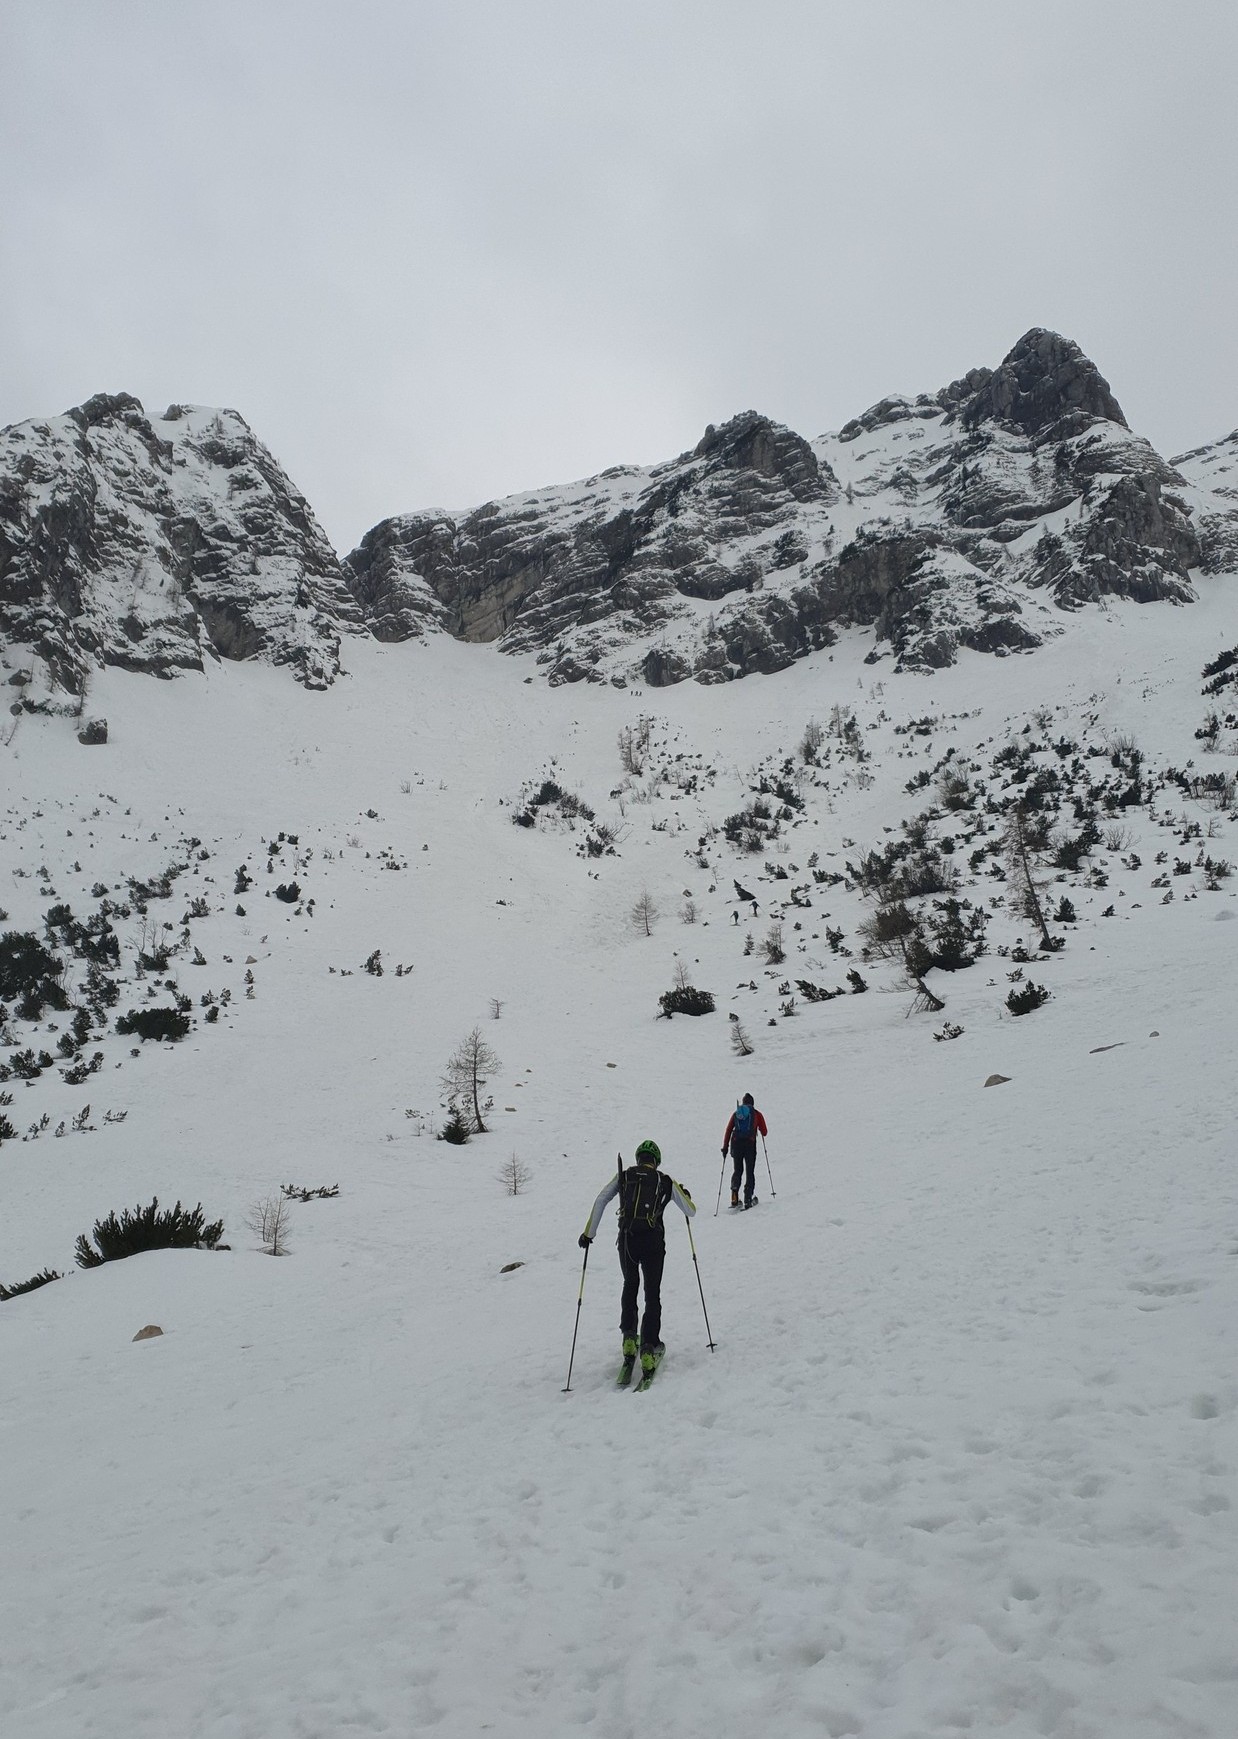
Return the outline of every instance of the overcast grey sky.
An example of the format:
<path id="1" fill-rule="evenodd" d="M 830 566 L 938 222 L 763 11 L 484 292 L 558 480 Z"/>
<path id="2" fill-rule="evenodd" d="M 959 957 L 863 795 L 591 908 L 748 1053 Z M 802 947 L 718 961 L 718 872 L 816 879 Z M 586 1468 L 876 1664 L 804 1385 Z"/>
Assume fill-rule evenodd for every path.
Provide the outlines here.
<path id="1" fill-rule="evenodd" d="M 976 364 L 994 364 L 1029 325 L 1049 325 L 1077 339 L 1107 375 L 1132 424 L 1168 453 L 1214 438 L 1238 425 L 1237 9 L 1232 0 L 921 0 L 745 0 L 477 0 L 157 0 L 3 0 L 0 4 L 0 424 L 63 410 L 97 391 L 132 390 L 155 412 L 174 399 L 237 407 L 285 465 L 342 551 L 382 516 L 420 506 L 466 507 L 516 489 L 676 454 L 735 411 L 755 407 L 811 436 L 835 427 L 888 392 L 932 390 Z"/>

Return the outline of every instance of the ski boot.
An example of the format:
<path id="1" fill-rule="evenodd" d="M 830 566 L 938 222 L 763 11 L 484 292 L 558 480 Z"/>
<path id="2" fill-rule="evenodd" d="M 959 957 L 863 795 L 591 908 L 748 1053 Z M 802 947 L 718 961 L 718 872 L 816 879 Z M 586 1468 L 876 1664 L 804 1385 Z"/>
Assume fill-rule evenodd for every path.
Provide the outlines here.
<path id="1" fill-rule="evenodd" d="M 638 1344 L 635 1336 L 624 1336 L 622 1344 L 622 1364 L 617 1381 L 619 1387 L 627 1387 L 631 1380 L 634 1370 L 638 1354 Z"/>
<path id="2" fill-rule="evenodd" d="M 640 1361 L 643 1374 L 637 1391 L 646 1391 L 651 1385 L 666 1351 L 664 1343 L 658 1342 L 641 1350 Z"/>

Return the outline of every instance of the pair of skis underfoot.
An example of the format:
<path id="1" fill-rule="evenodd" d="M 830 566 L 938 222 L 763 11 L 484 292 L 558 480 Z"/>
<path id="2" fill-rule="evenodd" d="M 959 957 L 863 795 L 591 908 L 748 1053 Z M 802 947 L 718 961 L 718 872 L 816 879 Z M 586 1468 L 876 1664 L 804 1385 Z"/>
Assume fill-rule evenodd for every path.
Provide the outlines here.
<path id="1" fill-rule="evenodd" d="M 745 1211 L 759 1205 L 759 1198 L 754 1197 L 749 1201 L 741 1203 L 734 1203 L 730 1204 L 730 1211 L 735 1212 Z"/>
<path id="2" fill-rule="evenodd" d="M 636 1392 L 643 1392 L 651 1386 L 665 1354 L 665 1348 L 653 1355 L 653 1361 L 649 1368 L 644 1370 L 640 1381 L 636 1386 Z M 616 1385 L 621 1388 L 629 1388 L 636 1366 L 636 1356 L 624 1356 Z"/>

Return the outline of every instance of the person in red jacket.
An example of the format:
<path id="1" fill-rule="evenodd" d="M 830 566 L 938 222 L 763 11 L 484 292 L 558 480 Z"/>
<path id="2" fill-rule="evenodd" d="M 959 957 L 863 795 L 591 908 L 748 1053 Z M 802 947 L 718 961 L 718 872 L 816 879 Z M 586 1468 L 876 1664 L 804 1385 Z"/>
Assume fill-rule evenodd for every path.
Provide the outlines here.
<path id="1" fill-rule="evenodd" d="M 741 1207 L 739 1192 L 742 1180 L 744 1187 L 744 1198 L 742 1206 L 746 1208 L 756 1205 L 758 1199 L 755 1195 L 755 1164 L 757 1135 L 765 1136 L 769 1133 L 766 1122 L 760 1111 L 756 1109 L 752 1093 L 746 1093 L 727 1123 L 721 1151 L 725 1157 L 729 1150 L 734 1163 L 731 1181 L 731 1208 Z"/>

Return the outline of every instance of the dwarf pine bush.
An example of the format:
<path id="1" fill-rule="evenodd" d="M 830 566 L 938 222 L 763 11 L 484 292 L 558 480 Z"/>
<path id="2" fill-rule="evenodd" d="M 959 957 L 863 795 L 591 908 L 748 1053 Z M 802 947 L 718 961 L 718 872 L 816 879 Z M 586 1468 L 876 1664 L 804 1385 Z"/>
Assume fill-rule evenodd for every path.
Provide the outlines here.
<path id="1" fill-rule="evenodd" d="M 177 1041 L 188 1033 L 191 1024 L 189 1015 L 176 1007 L 151 1007 L 153 1008 L 131 1010 L 117 1020 L 116 1029 L 121 1035 L 136 1034 L 142 1039 Z"/>
<path id="2" fill-rule="evenodd" d="M 0 1282 L 0 1301 L 6 1301 L 39 1288 L 62 1277 L 57 1271 L 46 1268 L 27 1280 L 8 1287 Z"/>
<path id="3" fill-rule="evenodd" d="M 694 987 L 689 984 L 676 987 L 660 996 L 659 1001 L 663 1014 L 669 1017 L 675 1014 L 699 1016 L 714 1011 L 716 1006 L 713 994 Z"/>
<path id="4" fill-rule="evenodd" d="M 1029 981 L 1026 985 L 1011 990 L 1006 999 L 1006 1006 L 1013 1016 L 1022 1016 L 1041 1006 L 1050 999 L 1051 994 L 1046 987 Z"/>
<path id="5" fill-rule="evenodd" d="M 223 1233 L 223 1221 L 205 1222 L 200 1202 L 192 1211 L 184 1209 L 178 1199 L 173 1209 L 160 1211 L 156 1196 L 146 1209 L 139 1205 L 132 1211 L 126 1210 L 118 1217 L 114 1210 L 105 1220 L 96 1221 L 91 1236 L 95 1248 L 84 1233 L 78 1236 L 76 1247 L 76 1261 L 81 1268 L 93 1268 L 107 1261 L 121 1259 L 148 1250 L 163 1248 L 215 1248 Z"/>

